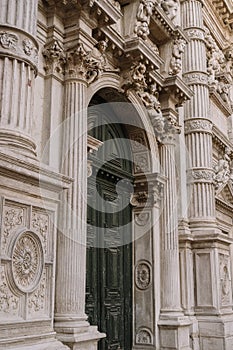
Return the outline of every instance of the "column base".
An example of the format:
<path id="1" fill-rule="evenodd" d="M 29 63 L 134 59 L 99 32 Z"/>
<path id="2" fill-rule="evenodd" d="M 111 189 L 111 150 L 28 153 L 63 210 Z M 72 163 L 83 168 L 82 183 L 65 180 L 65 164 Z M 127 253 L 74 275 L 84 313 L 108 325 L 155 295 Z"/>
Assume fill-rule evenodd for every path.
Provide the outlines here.
<path id="1" fill-rule="evenodd" d="M 66 350 L 70 350 L 68 346 L 65 345 L 56 339 L 55 338 L 56 334 L 54 332 L 51 334 L 42 334 L 39 336 L 24 336 L 12 338 L 6 340 L 4 339 L 0 340 L 0 350 L 6 350 L 4 349 L 13 350 Z"/>
<path id="2" fill-rule="evenodd" d="M 199 323 L 200 341 L 200 350 L 233 350 L 233 312 L 229 315 L 219 316 L 198 316 L 197 318 Z"/>
<path id="3" fill-rule="evenodd" d="M 36 147 L 36 145 L 34 141 L 28 136 L 18 131 L 14 131 L 1 128 L 0 133 L 0 150 L 4 153 L 9 153 L 18 156 L 25 156 L 30 158 L 35 159 L 37 158 Z"/>
<path id="4" fill-rule="evenodd" d="M 160 320 L 158 323 L 160 330 L 160 350 L 192 350 L 190 346 L 190 328 L 191 322 L 188 317 L 184 316 L 178 316 L 165 314 L 160 316 Z"/>
<path id="5" fill-rule="evenodd" d="M 57 334 L 57 338 L 65 344 L 72 350 L 97 350 L 97 345 L 99 340 L 107 336 L 103 333 L 98 332 L 97 327 L 98 326 L 89 326 L 89 327 L 88 331 L 81 333 L 75 333 L 71 334 L 65 333 L 59 333 Z"/>

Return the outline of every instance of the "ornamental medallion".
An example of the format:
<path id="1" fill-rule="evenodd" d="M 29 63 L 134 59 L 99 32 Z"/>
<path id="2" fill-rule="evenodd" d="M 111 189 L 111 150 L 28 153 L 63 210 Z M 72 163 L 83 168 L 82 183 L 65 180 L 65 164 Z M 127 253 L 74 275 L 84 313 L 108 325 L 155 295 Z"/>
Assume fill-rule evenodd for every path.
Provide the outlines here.
<path id="1" fill-rule="evenodd" d="M 25 231 L 20 233 L 14 244 L 12 254 L 12 274 L 15 284 L 21 292 L 27 293 L 28 292 L 32 292 L 38 285 L 40 281 L 43 269 L 44 263 L 44 255 L 42 246 L 41 242 L 39 238 L 36 234 L 32 232 Z"/>

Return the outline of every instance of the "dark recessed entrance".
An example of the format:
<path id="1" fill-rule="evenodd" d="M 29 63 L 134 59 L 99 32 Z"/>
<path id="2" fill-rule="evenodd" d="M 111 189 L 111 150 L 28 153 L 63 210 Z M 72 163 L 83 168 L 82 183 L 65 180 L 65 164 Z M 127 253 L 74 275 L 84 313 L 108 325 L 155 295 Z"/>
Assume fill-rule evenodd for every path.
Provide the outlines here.
<path id="1" fill-rule="evenodd" d="M 93 171 L 92 176 L 88 179 L 87 236 L 87 268 L 86 291 L 86 311 L 91 325 L 97 325 L 100 332 L 106 333 L 107 337 L 99 342 L 99 350 L 115 349 L 130 350 L 132 341 L 132 282 L 131 209 L 129 202 L 133 182 L 131 164 L 130 145 L 124 133 L 124 129 L 121 124 L 113 123 L 110 116 L 102 112 L 100 114 L 97 110 L 90 115 L 92 127 L 90 131 L 90 135 L 104 142 L 95 155 L 91 156 Z"/>

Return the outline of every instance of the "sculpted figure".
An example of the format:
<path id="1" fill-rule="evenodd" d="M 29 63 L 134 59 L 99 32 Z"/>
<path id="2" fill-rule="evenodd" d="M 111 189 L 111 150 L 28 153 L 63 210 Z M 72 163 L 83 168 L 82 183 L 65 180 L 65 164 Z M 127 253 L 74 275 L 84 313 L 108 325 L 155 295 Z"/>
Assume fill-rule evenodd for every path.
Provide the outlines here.
<path id="1" fill-rule="evenodd" d="M 124 78 L 124 83 L 123 81 L 122 87 L 126 93 L 126 94 L 131 90 L 135 91 L 141 97 L 141 93 L 147 88 L 147 84 L 145 78 L 146 69 L 146 65 L 140 62 L 136 62 L 131 68 Z"/>
<path id="2" fill-rule="evenodd" d="M 227 183 L 231 176 L 230 162 L 231 162 L 230 156 L 229 156 L 231 152 L 230 149 L 226 148 L 226 152 L 223 158 L 218 161 L 218 163 L 214 168 L 215 171 L 214 180 L 216 188 L 217 188 L 221 185 Z"/>
<path id="3" fill-rule="evenodd" d="M 161 6 L 165 12 L 168 17 L 172 20 L 176 17 L 178 9 L 179 3 L 178 5 L 178 0 L 163 0 L 161 4 Z"/>
<path id="4" fill-rule="evenodd" d="M 149 86 L 149 92 L 144 91 L 141 95 L 141 97 L 147 109 L 153 126 L 156 133 L 161 134 L 164 132 L 164 118 L 161 111 L 160 103 L 158 99 L 159 95 L 157 91 L 157 86 L 155 83 Z"/>
<path id="5" fill-rule="evenodd" d="M 206 28 L 205 40 L 207 49 L 207 56 L 208 60 L 207 65 L 207 71 L 209 75 L 209 84 L 213 84 L 217 86 L 216 75 L 217 74 L 221 72 L 225 63 L 225 57 L 221 50 L 219 48 L 215 41 L 211 35 L 208 29 Z"/>
<path id="6" fill-rule="evenodd" d="M 225 83 L 226 82 L 220 81 L 218 82 L 217 91 L 220 95 L 224 102 L 225 102 L 230 105 L 231 105 L 231 101 L 229 95 L 229 93 L 230 85 Z"/>
<path id="7" fill-rule="evenodd" d="M 107 47 L 107 43 L 106 42 L 102 40 L 94 47 L 92 51 L 88 54 L 86 62 L 88 70 L 87 73 L 87 83 L 91 83 L 97 79 L 98 79 L 101 74 L 105 69 L 107 65 L 107 61 L 105 52 Z"/>
<path id="8" fill-rule="evenodd" d="M 155 4 L 155 0 L 141 0 L 139 6 L 137 14 L 137 22 L 134 30 L 137 35 L 141 37 L 145 40 L 149 34 L 150 33 L 149 29 L 150 19 L 151 15 L 152 17 L 154 5 Z"/>
<path id="9" fill-rule="evenodd" d="M 182 65 L 182 54 L 184 51 L 186 43 L 184 40 L 180 38 L 175 40 L 172 52 L 172 57 L 170 63 L 170 67 L 169 74 L 173 75 L 177 74 L 181 71 Z"/>

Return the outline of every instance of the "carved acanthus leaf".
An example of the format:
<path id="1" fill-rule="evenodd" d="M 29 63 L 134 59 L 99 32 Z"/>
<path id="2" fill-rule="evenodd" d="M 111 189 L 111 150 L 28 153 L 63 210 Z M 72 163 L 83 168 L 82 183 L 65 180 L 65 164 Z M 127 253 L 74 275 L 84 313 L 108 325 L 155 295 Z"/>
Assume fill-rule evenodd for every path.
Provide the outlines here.
<path id="1" fill-rule="evenodd" d="M 43 55 L 45 59 L 45 66 L 44 68 L 47 74 L 52 73 L 56 73 L 63 74 L 64 72 L 65 58 L 65 54 L 63 49 L 61 45 L 57 40 L 54 40 L 47 45 L 46 46 L 44 52 L 43 50 Z"/>

